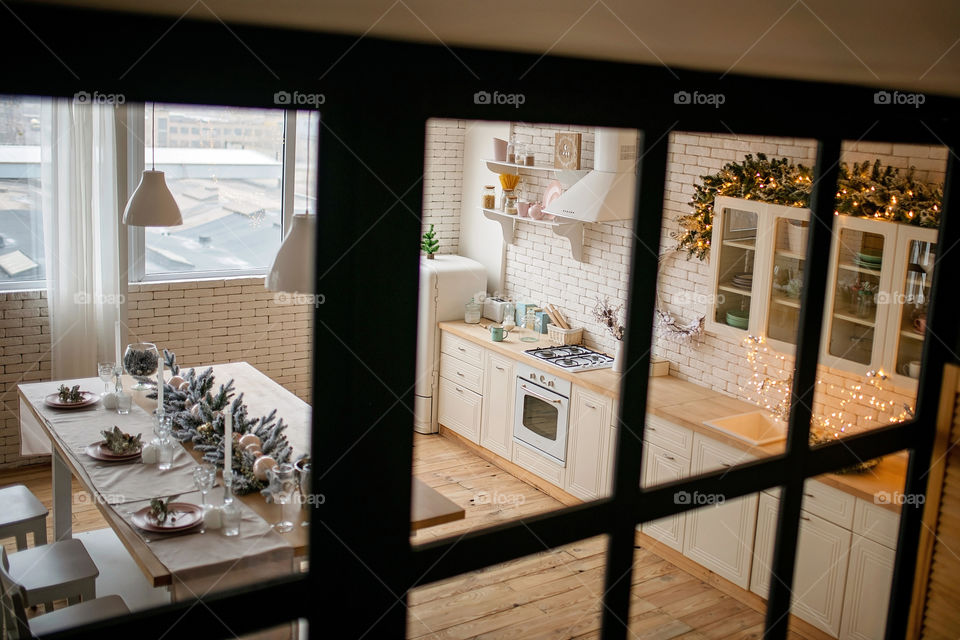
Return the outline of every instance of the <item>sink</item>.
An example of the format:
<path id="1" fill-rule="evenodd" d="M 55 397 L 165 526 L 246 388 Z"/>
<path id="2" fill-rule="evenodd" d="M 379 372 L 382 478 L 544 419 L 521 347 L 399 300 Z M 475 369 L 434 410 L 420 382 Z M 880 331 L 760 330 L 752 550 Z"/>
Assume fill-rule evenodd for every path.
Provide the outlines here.
<path id="1" fill-rule="evenodd" d="M 769 413 L 762 411 L 756 411 L 729 416 L 703 422 L 707 425 L 738 439 L 754 445 L 765 445 L 785 440 L 786 434 L 786 428 L 785 424 L 770 417 Z"/>

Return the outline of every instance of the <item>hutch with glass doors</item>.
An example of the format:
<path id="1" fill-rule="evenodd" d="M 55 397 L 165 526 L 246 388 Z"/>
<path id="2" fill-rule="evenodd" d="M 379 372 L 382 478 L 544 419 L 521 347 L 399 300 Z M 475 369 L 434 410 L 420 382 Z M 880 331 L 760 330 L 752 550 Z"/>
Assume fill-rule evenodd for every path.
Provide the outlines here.
<path id="1" fill-rule="evenodd" d="M 795 348 L 799 316 L 801 291 L 810 213 L 808 209 L 719 196 L 715 200 L 710 262 L 712 292 L 706 326 L 708 331 L 740 339 L 750 335 L 763 336 L 774 349 L 791 354 Z"/>
<path id="2" fill-rule="evenodd" d="M 832 247 L 821 353 L 822 365 L 861 374 L 873 369 L 883 369 L 898 387 L 915 388 L 919 370 L 936 249 L 937 230 L 898 223 L 847 216 L 836 216 Z M 739 339 L 752 335 L 761 336 L 778 352 L 793 354 L 796 345 L 810 213 L 808 209 L 719 196 L 714 203 L 713 234 L 711 245 L 711 298 L 706 320 L 707 331 Z"/>

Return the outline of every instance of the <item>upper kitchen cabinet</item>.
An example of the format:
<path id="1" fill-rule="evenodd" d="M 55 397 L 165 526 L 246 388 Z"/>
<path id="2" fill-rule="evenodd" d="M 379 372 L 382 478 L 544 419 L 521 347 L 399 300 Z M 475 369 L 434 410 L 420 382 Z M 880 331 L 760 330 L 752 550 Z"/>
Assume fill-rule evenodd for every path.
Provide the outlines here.
<path id="1" fill-rule="evenodd" d="M 749 334 L 763 336 L 776 349 L 790 353 L 795 346 L 800 296 L 808 230 L 809 210 L 727 197 L 716 197 L 714 204 L 713 229 L 710 260 L 712 293 L 706 322 L 708 331 L 741 339 Z"/>
<path id="2" fill-rule="evenodd" d="M 884 369 L 899 386 L 915 386 L 918 373 L 936 248 L 937 231 L 897 223 L 844 216 L 835 218 L 836 229 L 831 258 L 830 280 L 832 284 L 825 322 L 822 362 L 828 366 L 861 374 L 872 369 Z"/>

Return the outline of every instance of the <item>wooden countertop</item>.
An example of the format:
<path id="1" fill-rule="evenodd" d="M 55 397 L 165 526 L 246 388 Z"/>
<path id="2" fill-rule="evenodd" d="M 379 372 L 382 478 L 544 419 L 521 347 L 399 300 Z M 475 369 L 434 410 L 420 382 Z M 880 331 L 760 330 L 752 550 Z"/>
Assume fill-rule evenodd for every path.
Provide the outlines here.
<path id="1" fill-rule="evenodd" d="M 670 376 L 655 376 L 650 379 L 647 409 L 648 413 L 742 450 L 759 458 L 782 454 L 785 449 L 785 442 L 762 446 L 753 446 L 705 424 L 704 421 L 757 410 L 757 406 L 708 388 Z M 618 400 L 622 375 L 609 369 L 572 372 L 549 366 L 524 352 L 529 349 L 551 346 L 544 334 L 538 342 L 520 342 L 520 336 L 531 335 L 529 331 L 514 331 L 501 342 L 490 341 L 489 327 L 492 322 L 484 319 L 481 324 L 467 324 L 461 321 L 440 322 L 440 329 L 526 364 L 540 368 L 592 391 L 606 395 Z M 903 492 L 907 460 L 906 454 L 893 454 L 885 457 L 879 465 L 870 471 L 858 474 L 827 474 L 816 477 L 819 481 L 872 503 L 878 493 Z M 884 501 L 882 507 L 899 513 L 899 505 Z"/>

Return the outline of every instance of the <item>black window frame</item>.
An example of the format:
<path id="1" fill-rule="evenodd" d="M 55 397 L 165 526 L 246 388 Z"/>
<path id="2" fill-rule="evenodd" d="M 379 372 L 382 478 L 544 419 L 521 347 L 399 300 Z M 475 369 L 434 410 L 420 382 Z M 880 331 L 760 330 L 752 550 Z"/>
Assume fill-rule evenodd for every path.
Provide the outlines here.
<path id="1" fill-rule="evenodd" d="M 676 490 L 712 492 L 721 474 L 712 473 L 645 490 L 638 488 L 655 290 L 656 254 L 643 246 L 659 247 L 668 134 L 672 130 L 804 137 L 818 139 L 818 177 L 808 258 L 827 249 L 832 215 L 828 201 L 841 139 L 941 144 L 949 149 L 939 243 L 951 249 L 960 239 L 960 215 L 949 216 L 960 192 L 957 155 L 959 99 L 928 95 L 921 109 L 873 104 L 871 88 L 675 70 L 641 65 L 493 52 L 233 24 L 11 3 L 8 10 L 16 16 L 0 25 L 0 50 L 8 60 L 29 61 L 4 71 L 0 93 L 68 96 L 91 89 L 125 94 L 126 100 L 269 107 L 278 89 L 324 93 L 318 183 L 317 277 L 326 302 L 315 310 L 314 343 L 313 398 L 313 454 L 318 469 L 313 486 L 327 501 L 314 507 L 309 572 L 70 630 L 56 637 L 100 637 L 103 631 L 142 637 L 182 624 L 195 637 L 225 635 L 222 620 L 238 635 L 305 617 L 317 635 L 336 630 L 337 637 L 398 637 L 406 631 L 405 594 L 416 586 L 600 534 L 609 534 L 603 638 L 625 638 L 636 524 L 692 508 L 673 501 Z M 628 305 L 627 357 L 639 363 L 624 376 L 613 497 L 412 548 L 408 534 L 413 435 L 409 422 L 415 364 L 417 266 L 425 124 L 430 117 L 588 124 L 639 128 L 643 132 Z M 724 471 L 723 488 L 728 499 L 782 485 L 767 638 L 785 638 L 789 596 L 804 479 L 905 448 L 910 454 L 905 493 L 923 493 L 932 446 L 943 364 L 956 359 L 958 303 L 949 294 L 948 276 L 960 272 L 960 250 L 939 255 L 934 278 L 926 339 L 915 419 L 812 450 L 806 447 L 809 395 L 816 366 L 826 279 L 825 261 L 808 259 L 787 453 Z M 903 637 L 910 603 L 922 504 L 903 506 L 887 637 Z M 721 109 L 678 106 L 672 94 L 693 89 L 727 96 Z M 523 108 L 474 102 L 474 92 L 490 90 L 525 94 Z M 378 304 L 389 305 L 391 322 L 372 309 Z M 209 68 L 219 69 L 215 84 L 209 81 Z"/>

